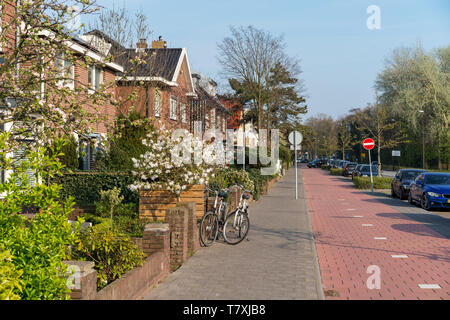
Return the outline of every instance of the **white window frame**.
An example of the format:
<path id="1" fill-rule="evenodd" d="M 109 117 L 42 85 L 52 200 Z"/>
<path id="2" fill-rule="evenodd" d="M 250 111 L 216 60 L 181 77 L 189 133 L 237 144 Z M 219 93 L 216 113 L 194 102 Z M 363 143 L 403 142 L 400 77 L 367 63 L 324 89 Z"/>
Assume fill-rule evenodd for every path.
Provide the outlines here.
<path id="1" fill-rule="evenodd" d="M 88 67 L 88 80 L 89 86 L 92 91 L 97 90 L 99 90 L 104 82 L 103 83 L 104 72 L 103 68 L 99 67 L 99 66 L 94 65 Z M 98 75 L 99 77 L 101 79 L 98 79 Z M 90 80 L 89 78 L 90 75 Z"/>
<path id="2" fill-rule="evenodd" d="M 60 54 L 56 58 L 55 64 L 58 69 L 61 68 L 61 70 L 59 70 L 59 76 L 63 78 L 67 77 L 66 76 L 66 72 L 70 69 L 69 80 L 61 80 L 58 82 L 58 86 L 63 87 L 67 87 L 73 89 L 74 89 L 75 83 L 75 68 L 74 63 L 69 61 L 65 59 L 64 54 Z M 62 67 L 60 64 L 62 61 Z M 42 91 L 42 86 L 41 89 Z"/>
<path id="3" fill-rule="evenodd" d="M 162 99 L 161 94 L 157 89 L 155 93 L 154 109 L 154 113 L 155 117 L 160 117 L 161 115 L 161 105 Z"/>
<path id="4" fill-rule="evenodd" d="M 171 96 L 170 101 L 169 114 L 169 118 L 172 120 L 177 120 L 177 99 L 175 97 Z"/>

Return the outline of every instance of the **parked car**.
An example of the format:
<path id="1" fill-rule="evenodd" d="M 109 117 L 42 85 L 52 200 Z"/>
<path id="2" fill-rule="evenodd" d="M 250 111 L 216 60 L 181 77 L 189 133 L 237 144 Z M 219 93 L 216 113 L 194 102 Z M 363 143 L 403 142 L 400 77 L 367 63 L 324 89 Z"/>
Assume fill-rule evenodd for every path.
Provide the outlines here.
<path id="1" fill-rule="evenodd" d="M 364 164 L 358 164 L 353 170 L 351 173 L 352 177 L 352 181 L 354 177 L 357 176 L 358 176 L 357 173 L 361 168 Z"/>
<path id="2" fill-rule="evenodd" d="M 426 172 L 419 175 L 411 185 L 409 194 L 408 195 L 408 200 L 410 204 L 416 203 L 420 204 L 424 210 L 430 210 L 433 208 L 450 208 L 450 173 L 436 173 Z"/>
<path id="3" fill-rule="evenodd" d="M 352 171 L 356 168 L 357 164 L 358 163 L 351 162 L 349 162 L 345 164 L 343 170 L 344 168 L 343 175 L 343 176 L 347 176 L 351 175 Z"/>
<path id="4" fill-rule="evenodd" d="M 308 168 L 316 167 L 315 166 L 316 162 L 317 164 L 318 159 L 314 159 L 316 160 L 313 160 L 307 164 Z"/>
<path id="5" fill-rule="evenodd" d="M 366 164 L 361 166 L 357 173 L 357 176 L 362 177 L 366 176 L 370 176 L 370 165 Z M 376 175 L 377 173 L 377 166 L 373 166 L 372 164 L 372 175 Z"/>
<path id="6" fill-rule="evenodd" d="M 422 173 L 426 172 L 426 170 L 420 169 L 400 169 L 396 174 L 391 183 L 391 197 L 397 197 L 403 200 L 407 198 L 409 192 L 410 186 L 418 176 Z"/>

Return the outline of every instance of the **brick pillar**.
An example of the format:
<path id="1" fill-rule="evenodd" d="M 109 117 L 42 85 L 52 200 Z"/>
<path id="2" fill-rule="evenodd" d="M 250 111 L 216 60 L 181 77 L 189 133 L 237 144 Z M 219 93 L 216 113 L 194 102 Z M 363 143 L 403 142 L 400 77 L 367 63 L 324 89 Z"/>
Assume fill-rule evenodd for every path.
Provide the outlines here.
<path id="1" fill-rule="evenodd" d="M 230 188 L 230 211 L 228 212 L 232 212 L 233 211 L 238 207 L 241 193 L 241 189 L 239 187 L 235 186 L 234 186 Z"/>
<path id="2" fill-rule="evenodd" d="M 96 298 L 97 290 L 97 273 L 93 266 L 95 266 L 94 262 L 88 261 L 65 261 L 62 263 L 68 265 L 68 270 L 70 277 L 68 281 L 68 286 L 71 290 L 70 296 L 72 300 L 93 300 Z"/>
<path id="3" fill-rule="evenodd" d="M 170 232 L 170 264 L 171 270 L 175 270 L 179 267 L 185 262 L 187 258 L 188 240 L 188 209 L 181 207 L 167 208 L 166 211 L 165 222 L 169 224 Z"/>
<path id="4" fill-rule="evenodd" d="M 192 255 L 200 248 L 199 237 L 199 228 L 197 224 L 196 207 L 196 202 L 181 202 L 176 206 L 181 207 L 188 208 L 188 257 Z"/>
<path id="5" fill-rule="evenodd" d="M 170 256 L 170 231 L 169 224 L 156 223 L 154 224 L 147 224 L 143 233 L 142 244 L 143 252 L 148 256 L 154 253 L 158 252 L 162 252 Z"/>

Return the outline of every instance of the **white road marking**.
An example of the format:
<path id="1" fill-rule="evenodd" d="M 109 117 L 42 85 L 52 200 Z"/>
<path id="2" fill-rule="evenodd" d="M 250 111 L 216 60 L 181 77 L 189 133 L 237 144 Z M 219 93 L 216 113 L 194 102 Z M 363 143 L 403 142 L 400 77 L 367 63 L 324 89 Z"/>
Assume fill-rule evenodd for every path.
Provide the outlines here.
<path id="1" fill-rule="evenodd" d="M 419 288 L 424 289 L 441 289 L 441 287 L 437 284 L 418 284 Z"/>
<path id="2" fill-rule="evenodd" d="M 363 216 L 353 216 L 353 218 L 363 218 Z"/>
<path id="3" fill-rule="evenodd" d="M 406 255 L 391 255 L 392 258 L 408 258 L 408 256 Z"/>
<path id="4" fill-rule="evenodd" d="M 371 227 L 374 225 L 372 224 L 362 224 L 363 227 Z"/>
<path id="5" fill-rule="evenodd" d="M 387 240 L 387 238 L 385 237 L 374 237 L 375 240 Z"/>

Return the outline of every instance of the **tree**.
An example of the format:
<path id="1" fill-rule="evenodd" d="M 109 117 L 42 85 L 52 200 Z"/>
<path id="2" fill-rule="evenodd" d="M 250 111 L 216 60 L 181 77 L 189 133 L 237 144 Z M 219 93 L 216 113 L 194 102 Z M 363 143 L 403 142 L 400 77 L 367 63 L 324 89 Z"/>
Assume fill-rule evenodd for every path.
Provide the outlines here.
<path id="1" fill-rule="evenodd" d="M 337 135 L 336 130 L 336 124 L 332 117 L 324 114 L 320 114 L 310 118 L 306 121 L 306 125 L 311 128 L 313 137 L 311 140 L 314 145 L 313 150 L 315 150 L 316 156 L 333 156 L 338 149 Z"/>
<path id="2" fill-rule="evenodd" d="M 351 134 L 348 122 L 346 119 L 342 119 L 338 122 L 337 126 L 338 142 L 339 147 L 342 152 L 342 160 L 346 161 L 345 160 L 345 152 L 355 145 L 356 143 L 354 136 Z"/>
<path id="3" fill-rule="evenodd" d="M 431 53 L 426 53 L 420 44 L 413 47 L 401 48 L 394 50 L 383 71 L 377 76 L 376 87 L 380 92 L 380 102 L 391 107 L 393 112 L 404 119 L 417 133 L 426 129 L 429 137 L 434 137 L 437 139 L 428 139 L 430 143 L 437 141 L 437 148 L 439 168 L 442 168 L 442 158 L 448 159 L 447 149 L 450 139 L 449 129 L 450 109 L 450 46 L 437 49 Z"/>
<path id="4" fill-rule="evenodd" d="M 234 27 L 230 27 L 231 35 L 218 44 L 218 60 L 223 68 L 223 74 L 230 80 L 230 84 L 232 88 L 241 92 L 243 100 L 249 104 L 253 110 L 255 116 L 258 129 L 263 129 L 264 106 L 266 105 L 268 96 L 269 79 L 271 71 L 278 63 L 290 71 L 295 70 L 298 65 L 297 61 L 288 57 L 284 52 L 286 46 L 282 37 L 277 37 L 268 32 L 256 28 L 252 26 L 244 27 Z M 293 71 L 290 76 L 295 75 Z"/>
<path id="5" fill-rule="evenodd" d="M 5 51 L 0 68 L 0 125 L 9 126 L 10 138 L 8 145 L 12 150 L 20 148 L 35 148 L 57 138 L 59 134 L 88 133 L 95 123 L 106 120 L 106 116 L 98 112 L 98 107 L 107 103 L 115 104 L 114 91 L 109 89 L 115 83 L 106 83 L 98 90 L 92 90 L 91 86 L 73 77 L 73 69 L 74 63 L 86 69 L 97 62 L 86 55 L 80 55 L 72 49 L 74 40 L 70 33 L 77 33 L 81 28 L 68 30 L 73 20 L 92 13 L 99 9 L 92 0 L 75 0 L 70 3 L 79 7 L 76 14 L 63 0 L 36 0 L 34 1 L 24 1 L 12 11 L 12 15 L 5 15 L 7 23 L 2 25 L 0 36 L 0 42 Z M 11 6 L 10 1 L 0 0 L 1 8 Z M 106 57 L 102 64 L 108 62 L 110 58 Z"/>
<path id="6" fill-rule="evenodd" d="M 381 150 L 393 148 L 403 142 L 407 141 L 406 135 L 399 125 L 399 122 L 392 118 L 392 116 L 388 111 L 387 106 L 378 104 L 376 105 L 369 106 L 362 110 L 358 109 L 353 109 L 351 110 L 357 122 L 357 126 L 361 132 L 363 139 L 369 137 L 374 138 L 378 153 L 378 176 L 381 176 Z"/>

